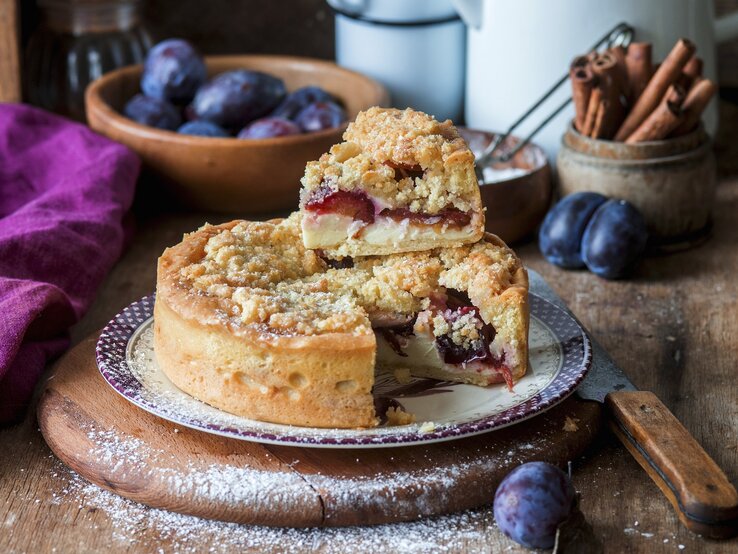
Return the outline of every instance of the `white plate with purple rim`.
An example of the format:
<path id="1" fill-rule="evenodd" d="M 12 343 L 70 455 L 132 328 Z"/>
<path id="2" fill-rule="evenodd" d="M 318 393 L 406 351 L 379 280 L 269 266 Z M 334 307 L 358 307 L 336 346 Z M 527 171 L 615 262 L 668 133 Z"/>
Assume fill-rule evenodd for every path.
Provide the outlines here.
<path id="1" fill-rule="evenodd" d="M 532 293 L 530 299 L 529 372 L 509 391 L 505 385 L 481 387 L 424 379 L 413 379 L 409 384 L 400 384 L 389 374 L 377 374 L 374 392 L 376 403 L 384 407 L 399 405 L 416 416 L 416 423 L 399 426 L 380 426 L 369 429 L 323 429 L 261 422 L 228 413 L 197 400 L 173 385 L 157 365 L 153 349 L 153 294 L 130 305 L 112 319 L 102 332 L 96 346 L 97 364 L 104 379 L 122 396 L 144 410 L 172 422 L 198 430 L 231 438 L 273 444 L 327 448 L 371 448 L 416 445 L 459 439 L 506 427 L 542 413 L 567 398 L 585 377 L 592 362 L 591 345 L 586 333 L 566 312 Z"/>

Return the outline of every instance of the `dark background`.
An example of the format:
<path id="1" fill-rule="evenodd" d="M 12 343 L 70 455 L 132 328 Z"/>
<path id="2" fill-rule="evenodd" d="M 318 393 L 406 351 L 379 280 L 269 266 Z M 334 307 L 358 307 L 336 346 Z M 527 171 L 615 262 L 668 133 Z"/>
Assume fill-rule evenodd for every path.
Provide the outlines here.
<path id="1" fill-rule="evenodd" d="M 142 10 L 147 27 L 155 40 L 171 37 L 178 37 L 190 40 L 205 54 L 267 53 L 305 56 L 329 59 L 334 59 L 334 32 L 333 15 L 325 0 L 142 0 Z M 721 125 L 716 141 L 716 149 L 734 151 L 738 132 L 738 40 L 718 46 L 718 67 L 721 103 Z M 26 42 L 38 23 L 38 11 L 35 0 L 21 0 L 22 14 L 22 42 Z M 712 0 L 718 16 L 738 11 L 738 0 Z M 721 156 L 721 173 L 738 173 L 738 156 Z"/>
<path id="2" fill-rule="evenodd" d="M 334 58 L 334 39 L 333 16 L 325 0 L 142 0 L 144 16 L 155 40 L 171 37 L 180 37 L 193 41 L 204 54 L 264 53 L 299 55 L 330 59 Z M 738 88 L 738 40 L 718 47 L 719 79 L 721 87 Z M 38 23 L 38 14 L 35 0 L 21 0 L 24 42 Z M 738 0 L 713 0 L 717 16 L 738 10 Z"/>
<path id="3" fill-rule="evenodd" d="M 172 37 L 189 39 L 205 54 L 228 54 L 261 53 L 298 55 L 330 59 L 334 59 L 334 34 L 333 15 L 325 0 L 141 0 L 141 6 L 145 22 L 155 41 Z M 39 12 L 35 0 L 21 0 L 22 40 L 24 45 L 39 23 Z"/>
<path id="4" fill-rule="evenodd" d="M 144 11 L 145 17 L 156 39 L 175 36 L 189 39 L 207 54 L 260 53 L 299 55 L 330 59 L 334 58 L 334 36 L 333 15 L 325 0 L 147 0 Z"/>

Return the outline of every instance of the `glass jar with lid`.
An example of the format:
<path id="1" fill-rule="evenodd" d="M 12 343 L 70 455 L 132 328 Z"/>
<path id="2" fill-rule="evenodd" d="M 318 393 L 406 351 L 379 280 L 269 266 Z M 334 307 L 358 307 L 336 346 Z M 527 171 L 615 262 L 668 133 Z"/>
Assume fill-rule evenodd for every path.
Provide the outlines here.
<path id="1" fill-rule="evenodd" d="M 41 16 L 41 23 L 29 41 L 26 52 L 26 61 L 23 72 L 25 97 L 30 103 L 79 120 L 84 121 L 84 93 L 86 86 L 106 72 L 119 67 L 142 62 L 151 44 L 151 39 L 141 19 L 141 0 L 38 0 Z"/>

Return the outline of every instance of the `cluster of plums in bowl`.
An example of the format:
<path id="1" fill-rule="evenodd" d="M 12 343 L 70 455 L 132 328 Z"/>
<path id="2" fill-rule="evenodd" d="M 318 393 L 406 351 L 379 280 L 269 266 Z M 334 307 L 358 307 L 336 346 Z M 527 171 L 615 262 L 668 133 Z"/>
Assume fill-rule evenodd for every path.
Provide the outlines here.
<path id="1" fill-rule="evenodd" d="M 598 276 L 608 279 L 616 279 L 626 276 L 644 252 L 648 237 L 647 227 L 643 217 L 636 207 L 624 200 L 612 199 L 594 192 L 578 192 L 565 197 L 548 212 L 539 231 L 539 247 L 548 261 L 563 268 L 587 268 Z"/>
<path id="2" fill-rule="evenodd" d="M 288 93 L 282 79 L 264 72 L 244 69 L 227 71 L 208 79 L 204 60 L 189 42 L 179 39 L 168 39 L 157 44 L 150 50 L 145 61 L 140 84 L 142 93 L 137 94 L 126 103 L 123 112 L 128 118 L 145 125 L 184 134 L 208 137 L 235 137 L 243 139 L 259 139 L 295 135 L 339 127 L 347 118 L 346 112 L 337 99 L 318 86 L 303 87 Z"/>

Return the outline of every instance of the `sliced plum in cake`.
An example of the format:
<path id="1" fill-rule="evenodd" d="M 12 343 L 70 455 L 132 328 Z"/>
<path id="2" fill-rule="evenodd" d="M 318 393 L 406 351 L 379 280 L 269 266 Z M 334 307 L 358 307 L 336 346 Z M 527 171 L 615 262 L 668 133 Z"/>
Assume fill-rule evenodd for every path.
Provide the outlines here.
<path id="1" fill-rule="evenodd" d="M 474 171 L 474 156 L 450 121 L 439 122 L 424 113 L 411 110 L 372 108 L 359 114 L 344 134 L 344 142 L 333 147 L 317 161 L 307 164 L 301 195 L 302 233 L 306 248 L 320 248 L 338 256 L 379 255 L 429 249 L 442 246 L 457 246 L 478 241 L 483 234 L 484 218 L 478 184 Z"/>

